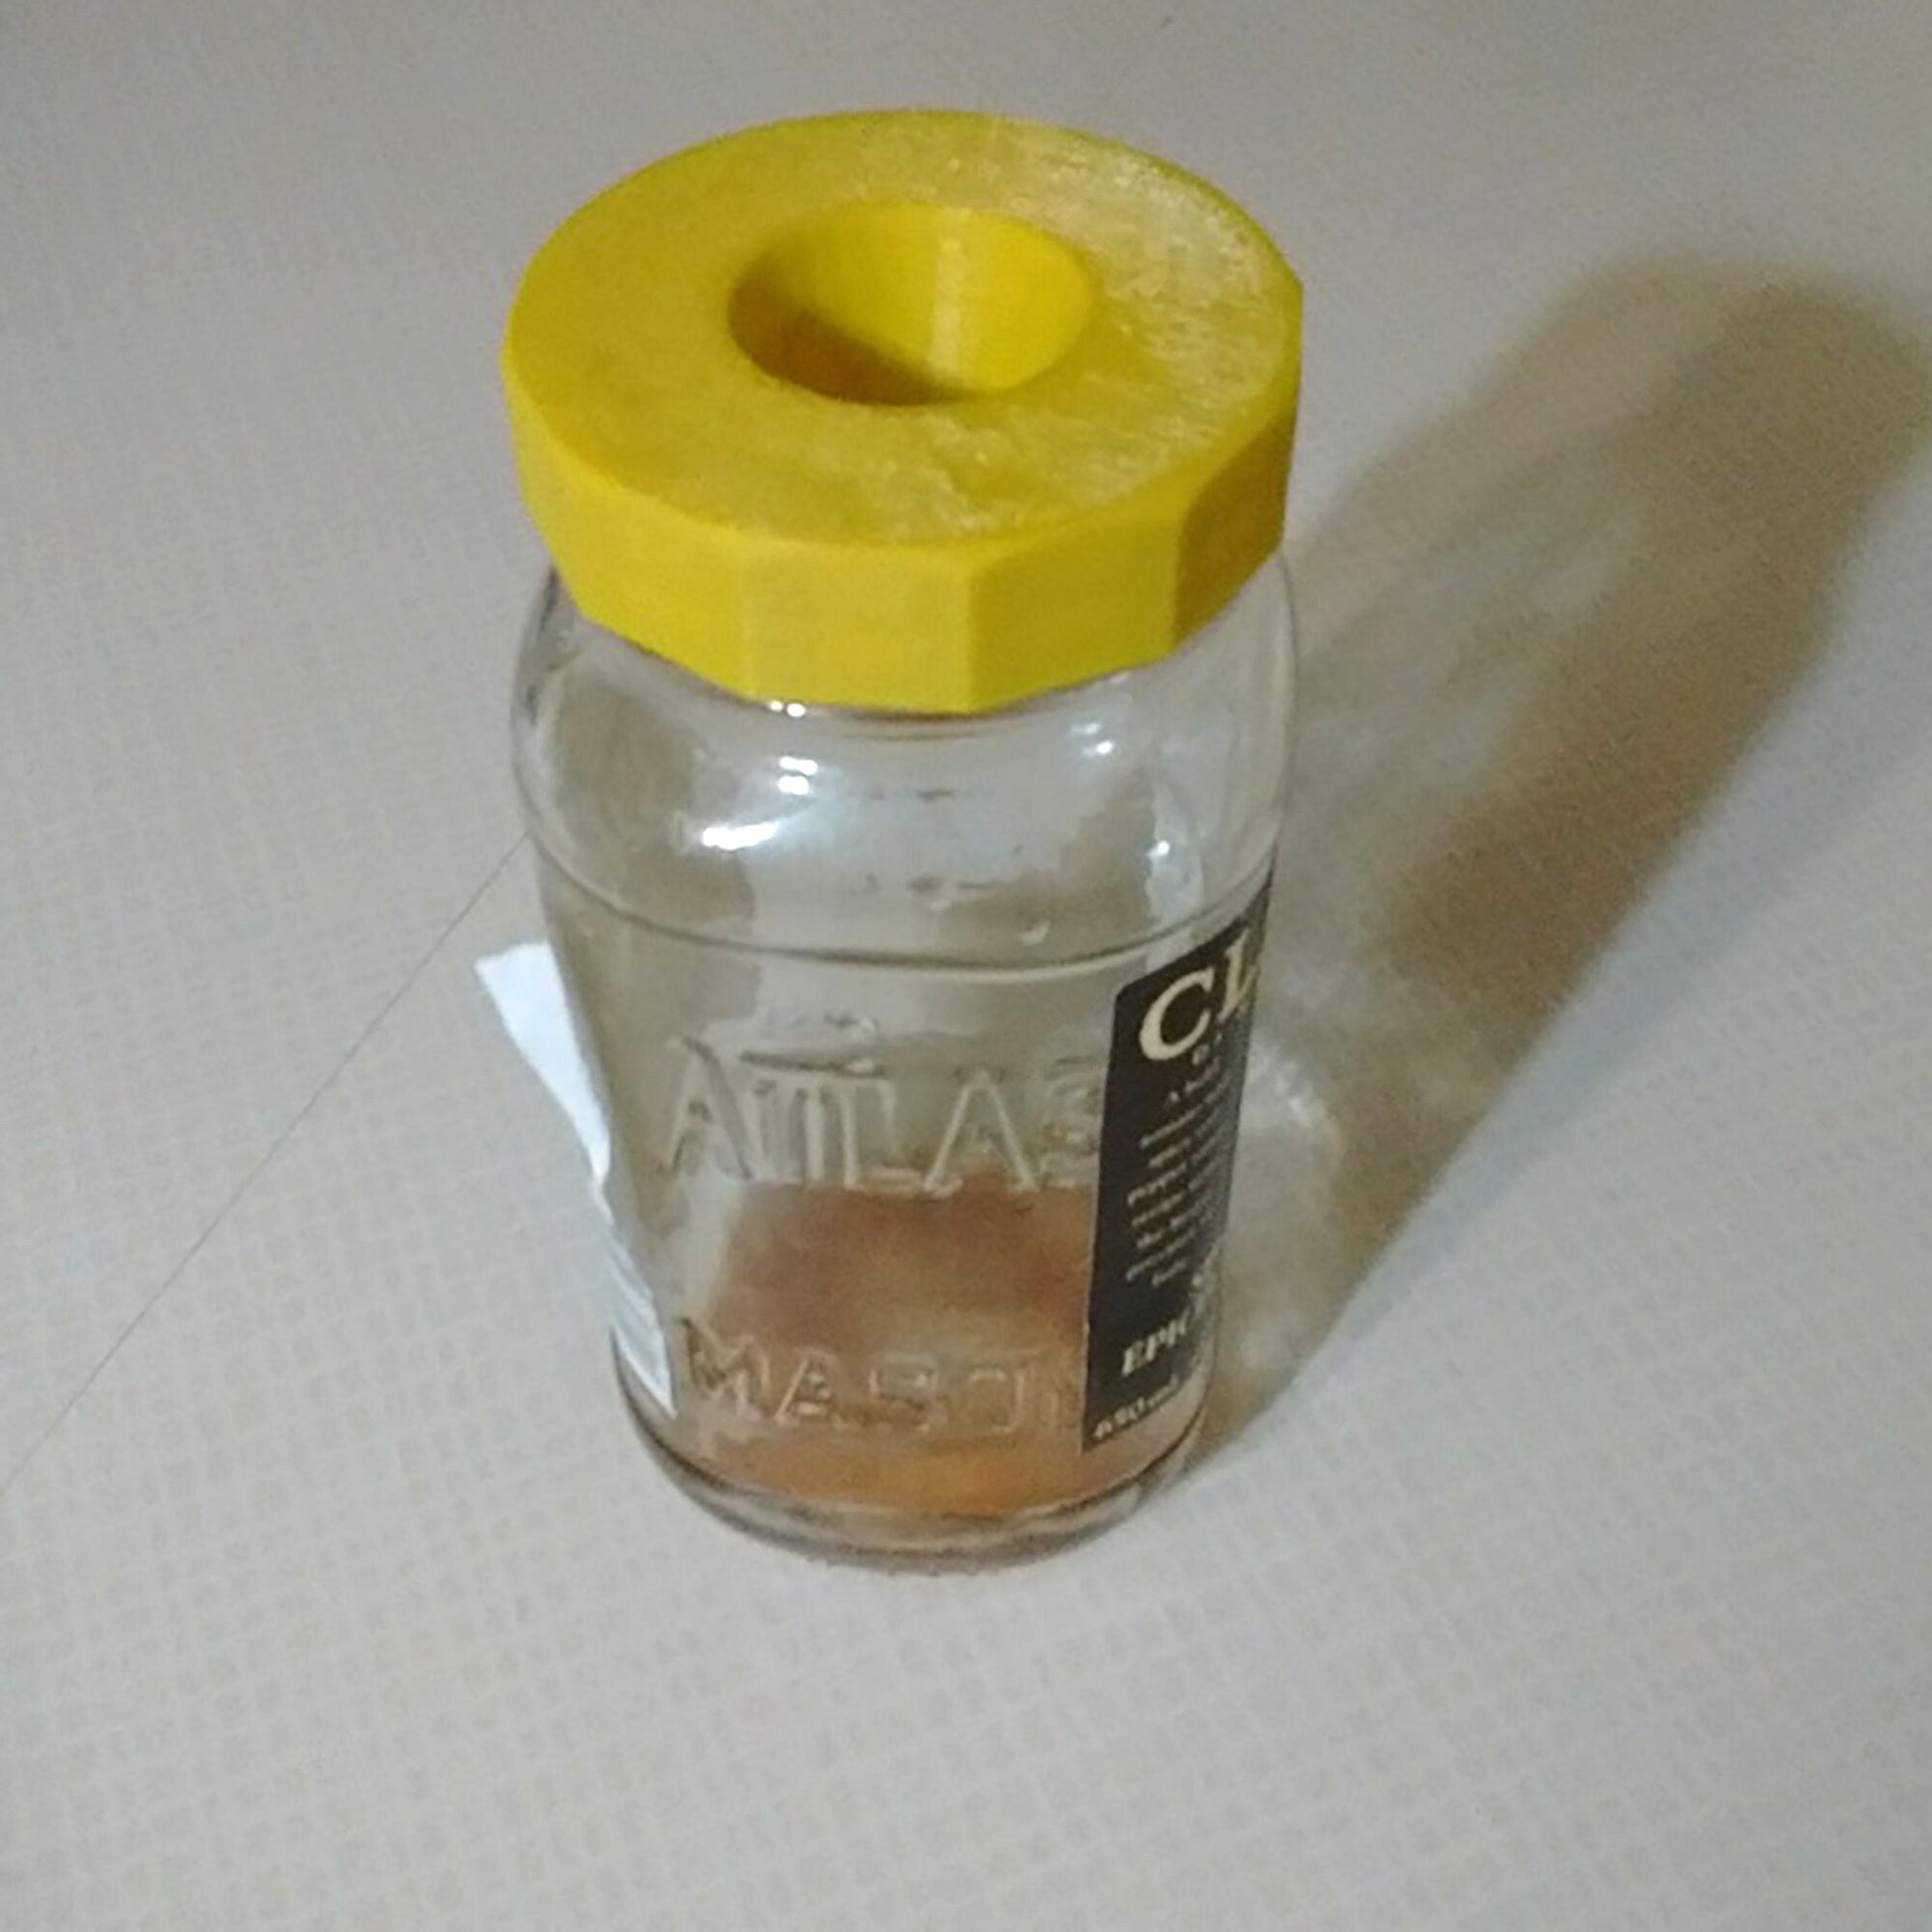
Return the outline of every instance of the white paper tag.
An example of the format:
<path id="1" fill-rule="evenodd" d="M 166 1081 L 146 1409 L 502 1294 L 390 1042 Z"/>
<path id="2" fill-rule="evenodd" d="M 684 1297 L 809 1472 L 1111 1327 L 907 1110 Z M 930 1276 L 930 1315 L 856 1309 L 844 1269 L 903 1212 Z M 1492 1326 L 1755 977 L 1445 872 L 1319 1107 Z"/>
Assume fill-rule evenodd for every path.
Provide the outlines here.
<path id="1" fill-rule="evenodd" d="M 667 1413 L 675 1409 L 666 1338 L 653 1299 L 626 1252 L 613 1220 L 606 1192 L 613 1153 L 610 1130 L 574 1027 L 570 1009 L 551 948 L 541 941 L 521 944 L 477 961 L 477 973 L 509 1037 L 569 1122 L 589 1166 L 594 1201 L 606 1227 L 610 1263 L 618 1291 L 616 1328 L 626 1362 Z"/>
<path id="2" fill-rule="evenodd" d="M 528 942 L 478 960 L 476 970 L 509 1037 L 569 1121 L 587 1160 L 601 1210 L 606 1211 L 602 1190 L 610 1173 L 611 1137 L 574 1026 L 551 948 L 544 942 Z"/>

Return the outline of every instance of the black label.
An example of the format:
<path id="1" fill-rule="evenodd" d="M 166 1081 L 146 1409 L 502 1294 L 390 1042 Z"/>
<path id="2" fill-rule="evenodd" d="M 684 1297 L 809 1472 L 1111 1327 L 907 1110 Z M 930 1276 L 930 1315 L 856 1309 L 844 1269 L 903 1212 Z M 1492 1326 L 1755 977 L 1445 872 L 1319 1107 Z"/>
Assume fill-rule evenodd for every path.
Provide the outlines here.
<path id="1" fill-rule="evenodd" d="M 1116 999 L 1102 1122 L 1088 1336 L 1084 1439 L 1091 1448 L 1154 1411 L 1185 1382 L 1210 1334 L 1213 1297 L 1227 1210 L 1268 891 L 1265 884 L 1244 911 L 1204 944 L 1123 988 Z"/>

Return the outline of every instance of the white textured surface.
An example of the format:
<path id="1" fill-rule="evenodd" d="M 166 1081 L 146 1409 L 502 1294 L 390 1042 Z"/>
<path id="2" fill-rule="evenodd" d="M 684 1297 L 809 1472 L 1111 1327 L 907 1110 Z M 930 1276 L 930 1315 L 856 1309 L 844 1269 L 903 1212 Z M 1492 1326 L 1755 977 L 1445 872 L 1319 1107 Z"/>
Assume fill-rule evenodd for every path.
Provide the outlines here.
<path id="1" fill-rule="evenodd" d="M 1919 1929 L 1932 1907 L 1932 492 L 1924 460 L 1932 327 L 1931 16 L 1922 6 L 1570 9 L 1209 0 L 1198 6 L 579 4 L 566 8 L 67 0 L 0 23 L 0 1921 L 12 1928 L 819 1925 Z M 828 1572 L 747 1544 L 680 1503 L 642 1461 L 614 1403 L 596 1320 L 597 1232 L 567 1134 L 498 1036 L 470 965 L 535 929 L 503 757 L 506 661 L 537 554 L 512 501 L 490 359 L 515 268 L 555 217 L 635 161 L 753 117 L 877 99 L 999 105 L 1096 124 L 1203 167 L 1271 220 L 1311 285 L 1310 394 L 1294 514 L 1310 663 L 1301 800 L 1273 970 L 1301 1080 L 1252 1155 L 1243 1301 L 1228 1410 L 1252 1417 L 1178 1493 L 1097 1546 L 1019 1573 L 939 1584 Z M 1287 1354 L 1328 1329 L 1308 1368 L 1271 1402 Z"/>

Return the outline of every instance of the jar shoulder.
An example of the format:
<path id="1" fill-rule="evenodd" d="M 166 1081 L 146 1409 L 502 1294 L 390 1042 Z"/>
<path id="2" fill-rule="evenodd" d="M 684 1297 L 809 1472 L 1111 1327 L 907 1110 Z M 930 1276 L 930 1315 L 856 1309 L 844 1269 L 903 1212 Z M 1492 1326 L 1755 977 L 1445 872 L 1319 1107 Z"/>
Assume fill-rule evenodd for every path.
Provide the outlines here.
<path id="1" fill-rule="evenodd" d="M 516 770 L 535 843 L 579 887 L 638 921 L 729 944 L 899 956 L 1041 960 L 1091 956 L 1187 919 L 1238 889 L 1267 863 L 1279 826 L 1288 758 L 1293 653 L 1285 582 L 1271 566 L 1190 642 L 1165 660 L 1003 711 L 965 718 L 915 718 L 747 702 L 584 621 L 553 580 L 538 599 L 518 664 L 513 717 Z"/>

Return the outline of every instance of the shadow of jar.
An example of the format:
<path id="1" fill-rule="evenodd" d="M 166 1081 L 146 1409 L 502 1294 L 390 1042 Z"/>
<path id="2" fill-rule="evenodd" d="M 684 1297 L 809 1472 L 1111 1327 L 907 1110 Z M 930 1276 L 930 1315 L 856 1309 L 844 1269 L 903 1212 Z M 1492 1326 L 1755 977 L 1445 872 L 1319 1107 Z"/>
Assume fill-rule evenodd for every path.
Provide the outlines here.
<path id="1" fill-rule="evenodd" d="M 1924 440 L 1932 405 L 1927 356 L 1907 329 L 1857 293 L 1696 263 L 1629 269 L 1587 284 L 1472 397 L 1374 468 L 1309 540 L 1296 563 L 1303 658 L 1293 805 L 1281 848 L 1228 1244 L 1222 1343 L 1204 1441 L 1209 1451 L 1262 1411 L 1309 1356 L 1753 739 L 1829 648 L 1832 592 L 1872 508 Z M 1815 799 L 1813 838 L 1874 778 L 1885 749 L 1875 736 L 1835 765 L 1836 795 Z"/>

